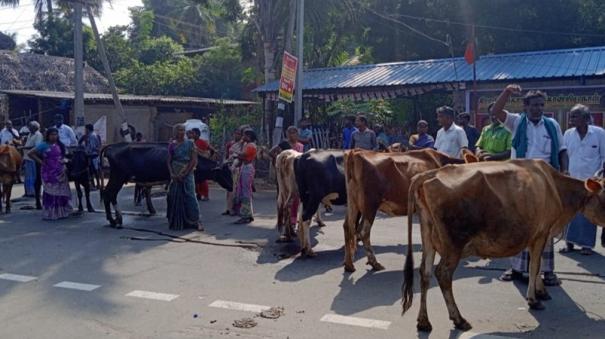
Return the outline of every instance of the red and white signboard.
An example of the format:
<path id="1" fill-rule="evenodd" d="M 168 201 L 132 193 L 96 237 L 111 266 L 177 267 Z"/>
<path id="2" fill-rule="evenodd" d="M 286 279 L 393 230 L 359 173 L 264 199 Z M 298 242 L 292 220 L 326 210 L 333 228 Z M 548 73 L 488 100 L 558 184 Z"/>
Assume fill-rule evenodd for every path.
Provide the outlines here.
<path id="1" fill-rule="evenodd" d="M 282 71 L 280 79 L 279 94 L 279 99 L 290 103 L 293 101 L 294 91 L 298 61 L 296 57 L 292 55 L 287 52 L 284 52 L 283 61 Z"/>

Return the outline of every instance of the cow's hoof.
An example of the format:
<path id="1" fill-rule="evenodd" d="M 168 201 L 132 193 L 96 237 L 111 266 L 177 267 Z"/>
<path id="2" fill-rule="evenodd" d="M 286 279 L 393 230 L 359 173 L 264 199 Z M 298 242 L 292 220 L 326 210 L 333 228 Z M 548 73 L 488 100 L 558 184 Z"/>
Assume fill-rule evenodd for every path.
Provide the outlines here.
<path id="1" fill-rule="evenodd" d="M 472 326 L 464 319 L 460 319 L 462 320 L 456 323 L 455 321 L 455 328 L 461 331 L 468 331 L 472 329 Z"/>
<path id="2" fill-rule="evenodd" d="M 425 321 L 418 321 L 417 326 L 417 330 L 423 332 L 430 332 L 432 331 L 432 327 L 431 323 L 427 320 Z"/>
<path id="3" fill-rule="evenodd" d="M 10 214 L 11 213 L 11 209 L 9 208 L 7 208 L 5 212 L 5 214 Z"/>
<path id="4" fill-rule="evenodd" d="M 385 267 L 379 263 L 378 262 L 372 263 L 368 262 L 367 264 L 371 265 L 372 266 L 372 270 L 377 271 L 381 271 L 385 269 Z"/>
<path id="5" fill-rule="evenodd" d="M 356 270 L 354 266 L 355 265 L 350 264 L 346 264 L 345 262 L 345 271 L 351 273 L 355 272 Z"/>
<path id="6" fill-rule="evenodd" d="M 304 256 L 310 258 L 316 257 L 317 255 L 314 251 L 310 249 L 305 249 L 307 250 L 302 250 L 301 253 Z"/>
<path id="7" fill-rule="evenodd" d="M 153 212 L 150 212 L 148 216 L 151 217 L 155 216 L 157 213 L 156 211 L 151 211 Z"/>
<path id="8" fill-rule="evenodd" d="M 535 300 L 537 301 L 528 301 L 529 308 L 532 310 L 543 310 L 546 308 L 540 300 Z"/>
<path id="9" fill-rule="evenodd" d="M 536 291 L 536 297 L 540 300 L 545 301 L 553 299 L 545 289 L 543 292 Z"/>

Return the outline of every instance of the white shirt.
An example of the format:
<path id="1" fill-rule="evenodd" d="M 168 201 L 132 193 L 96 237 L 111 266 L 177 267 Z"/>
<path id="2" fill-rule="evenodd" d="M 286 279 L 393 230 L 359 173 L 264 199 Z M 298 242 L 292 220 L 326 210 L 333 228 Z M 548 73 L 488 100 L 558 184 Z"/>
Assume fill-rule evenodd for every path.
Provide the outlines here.
<path id="1" fill-rule="evenodd" d="M 555 126 L 560 146 L 558 152 L 566 149 L 563 139 L 563 137 L 560 126 L 556 120 L 543 116 L 539 122 L 535 124 L 528 119 L 527 126 L 527 132 L 528 146 L 525 158 L 528 159 L 538 159 L 550 163 L 552 145 L 551 144 L 551 138 L 546 129 L 544 119 L 550 119 Z M 506 120 L 504 121 L 504 125 L 512 134 L 513 139 L 522 120 L 521 114 L 511 113 L 507 113 Z M 516 149 L 512 146 L 511 153 L 511 159 L 517 159 Z"/>
<path id="2" fill-rule="evenodd" d="M 13 128 L 12 129 L 12 135 L 10 131 L 5 128 L 3 128 L 0 132 L 0 144 L 3 145 L 12 143 L 15 137 L 13 136 L 19 136 L 19 134 L 17 130 Z"/>
<path id="3" fill-rule="evenodd" d="M 438 130 L 434 146 L 437 150 L 450 156 L 456 158 L 460 158 L 462 149 L 468 147 L 468 140 L 464 129 L 459 126 L 452 124 L 449 129 L 445 130 L 443 127 Z"/>
<path id="4" fill-rule="evenodd" d="M 30 134 L 30 135 L 26 142 L 24 146 L 26 148 L 33 148 L 37 146 L 41 143 L 43 142 L 43 137 L 40 131 L 36 131 L 34 134 Z M 24 153 L 25 154 L 24 159 L 28 160 L 32 160 L 27 155 L 29 150 L 25 150 Z"/>
<path id="5" fill-rule="evenodd" d="M 599 127 L 589 125 L 587 133 L 582 140 L 579 134 L 575 128 L 568 129 L 565 133 L 564 137 L 564 141 L 569 157 L 569 171 L 571 176 L 578 179 L 583 180 L 593 177 L 596 172 L 601 169 L 605 159 L 605 130 Z"/>
<path id="6" fill-rule="evenodd" d="M 75 134 L 72 128 L 66 124 L 62 124 L 58 129 L 59 140 L 66 146 L 77 146 L 77 139 Z"/>

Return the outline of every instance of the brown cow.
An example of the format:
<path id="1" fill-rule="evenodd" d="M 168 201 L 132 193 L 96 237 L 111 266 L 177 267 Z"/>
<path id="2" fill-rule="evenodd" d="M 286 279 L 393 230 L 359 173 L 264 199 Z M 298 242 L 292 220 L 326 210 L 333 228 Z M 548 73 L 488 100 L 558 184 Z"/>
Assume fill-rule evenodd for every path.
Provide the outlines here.
<path id="1" fill-rule="evenodd" d="M 393 216 L 400 216 L 407 215 L 408 211 L 407 192 L 412 178 L 414 175 L 449 164 L 465 163 L 463 160 L 453 158 L 432 149 L 425 149 L 399 153 L 380 153 L 371 151 L 355 150 L 349 152 L 345 155 L 346 181 L 348 201 L 344 225 L 345 241 L 345 271 L 354 272 L 353 258 L 356 248 L 356 235 L 361 239 L 368 259 L 368 263 L 375 270 L 381 270 L 385 268 L 377 261 L 370 243 L 370 236 L 371 228 L 378 210 Z"/>
<path id="2" fill-rule="evenodd" d="M 452 290 L 452 277 L 460 259 L 470 256 L 489 258 L 510 257 L 528 248 L 530 252 L 530 271 L 527 298 L 529 306 L 533 309 L 543 309 L 542 301 L 550 298 L 539 275 L 541 254 L 548 239 L 560 233 L 573 217 L 580 211 L 592 222 L 601 225 L 605 224 L 605 195 L 603 179 L 590 179 L 584 182 L 561 174 L 541 160 L 514 160 L 505 162 L 483 162 L 461 166 L 450 166 L 420 174 L 413 178 L 408 197 L 410 215 L 416 207 L 420 216 L 422 242 L 421 285 L 421 304 L 418 317 L 417 329 L 423 331 L 430 331 L 432 327 L 429 321 L 426 306 L 426 300 L 435 253 L 442 258 L 434 271 L 445 299 L 450 317 L 458 329 L 468 330 L 472 327 L 461 315 L 455 302 Z M 408 217 L 408 250 L 404 270 L 403 297 L 402 304 L 404 314 L 412 305 L 413 289 L 412 218 Z"/>
<path id="3" fill-rule="evenodd" d="M 11 212 L 11 199 L 12 187 L 15 181 L 16 176 L 19 175 L 22 163 L 22 157 L 18 150 L 14 146 L 6 145 L 0 145 L 0 182 L 2 185 L 0 192 L 0 214 L 2 211 L 2 200 L 4 199 L 6 203 L 6 207 L 5 210 L 7 214 Z"/>

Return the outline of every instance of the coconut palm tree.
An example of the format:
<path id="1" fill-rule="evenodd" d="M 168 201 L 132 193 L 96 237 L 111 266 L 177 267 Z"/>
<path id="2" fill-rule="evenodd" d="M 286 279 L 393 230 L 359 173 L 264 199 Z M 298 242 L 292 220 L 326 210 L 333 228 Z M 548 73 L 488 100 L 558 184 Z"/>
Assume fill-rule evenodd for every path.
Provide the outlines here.
<path id="1" fill-rule="evenodd" d="M 36 14 L 36 20 L 40 21 L 45 18 L 52 19 L 56 7 L 64 11 L 68 9 L 71 1 L 67 0 L 29 0 L 34 2 L 34 10 Z M 17 7 L 24 1 L 20 0 L 0 0 L 0 7 L 6 6 L 7 7 Z M 91 5 L 96 13 L 94 14 L 98 14 L 102 7 L 104 0 L 90 0 Z M 110 3 L 110 0 L 106 1 Z"/>

